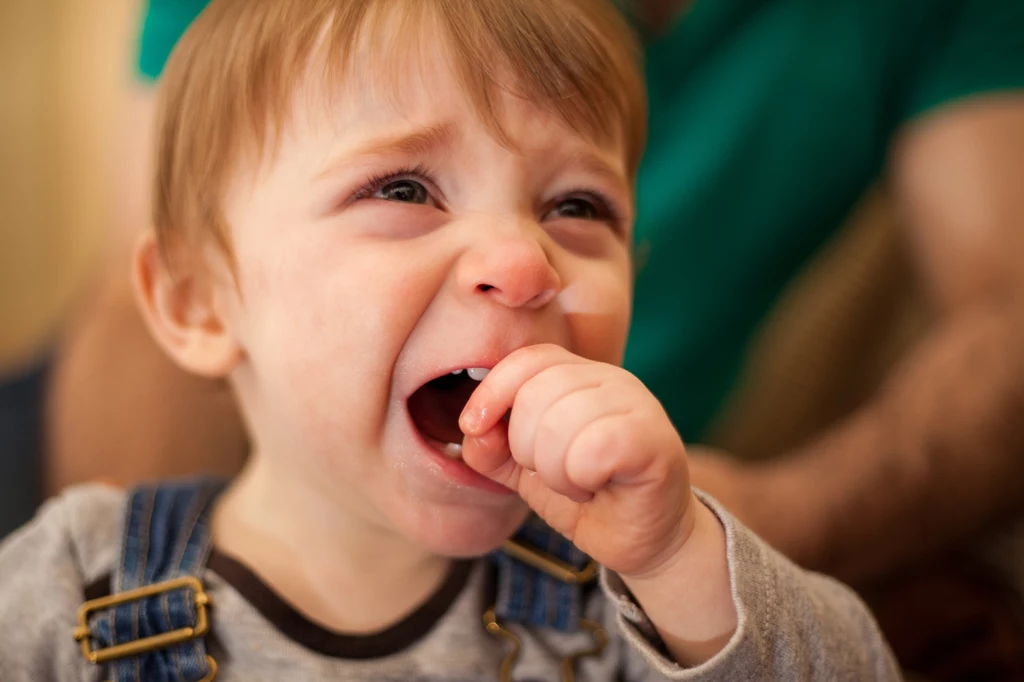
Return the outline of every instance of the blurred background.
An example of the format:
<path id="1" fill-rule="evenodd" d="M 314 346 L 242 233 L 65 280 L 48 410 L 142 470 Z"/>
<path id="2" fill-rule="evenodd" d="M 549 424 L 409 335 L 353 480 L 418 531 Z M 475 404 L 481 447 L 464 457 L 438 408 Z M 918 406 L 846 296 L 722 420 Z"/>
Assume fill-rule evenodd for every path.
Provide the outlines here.
<path id="1" fill-rule="evenodd" d="M 111 223 L 115 138 L 122 102 L 130 79 L 138 0 L 34 0 L 30 3 L 5 0 L 0 6 L 0 84 L 4 99 L 0 112 L 0 325 L 0 374 L 16 374 L 31 367 L 52 341 L 73 299 L 82 295 L 82 287 Z"/>
<path id="2" fill-rule="evenodd" d="M 903 662 L 933 679 L 980 679 L 977 670 L 1000 671 L 983 679 L 1024 680 L 1024 530 L 993 560 L 980 564 L 968 550 L 1021 518 L 1024 500 L 1024 192 L 1024 10 L 1020 0 L 858 0 L 697 2 L 688 16 L 686 0 L 635 0 L 636 20 L 646 34 L 652 141 L 640 180 L 637 307 L 627 362 L 661 400 L 691 447 L 693 478 L 767 539 L 802 564 L 851 582 L 867 595 Z M 0 0 L 0 538 L 29 519 L 40 500 L 69 484 L 100 479 L 123 485 L 154 476 L 236 472 L 246 453 L 246 437 L 224 385 L 185 377 L 149 341 L 127 289 L 127 247 L 133 232 L 145 226 L 154 84 L 177 37 L 206 3 L 198 0 Z M 780 472 L 803 487 L 774 486 Z M 43 387 L 66 401 L 55 410 Z"/>
<path id="3" fill-rule="evenodd" d="M 26 440 L 22 420 L 39 418 L 30 405 L 41 400 L 39 374 L 76 302 L 87 293 L 113 223 L 118 123 L 131 75 L 140 3 L 136 0 L 3 0 L 0 4 L 0 292 L 0 442 L 0 480 L 11 484 L 0 488 L 0 534 L 24 520 L 41 487 L 41 466 L 36 457 L 26 455 L 38 447 Z"/>

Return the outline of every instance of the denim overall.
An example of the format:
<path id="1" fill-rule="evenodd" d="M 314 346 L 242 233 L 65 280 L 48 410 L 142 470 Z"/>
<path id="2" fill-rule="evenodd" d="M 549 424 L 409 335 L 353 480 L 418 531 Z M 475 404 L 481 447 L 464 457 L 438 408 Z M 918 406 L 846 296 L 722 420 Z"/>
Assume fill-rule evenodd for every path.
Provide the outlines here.
<path id="1" fill-rule="evenodd" d="M 201 578 L 212 547 L 208 513 L 225 485 L 222 481 L 204 480 L 136 488 L 129 495 L 119 562 L 112 576 L 111 595 L 85 604 L 79 609 L 79 624 L 74 634 L 87 661 L 109 667 L 109 682 L 211 682 L 216 678 L 217 663 L 208 655 L 204 639 L 210 629 L 209 602 Z M 597 567 L 588 557 L 533 516 L 509 542 L 491 556 L 497 571 L 496 605 L 484 614 L 484 626 L 490 634 L 508 641 L 509 649 L 498 679 L 511 681 L 520 639 L 503 625 L 513 624 L 566 631 L 585 629 L 593 634 L 594 648 L 568 657 L 562 664 L 562 680 L 573 681 L 575 661 L 584 656 L 601 655 L 607 638 L 598 625 L 581 617 L 583 585 L 597 577 Z"/>

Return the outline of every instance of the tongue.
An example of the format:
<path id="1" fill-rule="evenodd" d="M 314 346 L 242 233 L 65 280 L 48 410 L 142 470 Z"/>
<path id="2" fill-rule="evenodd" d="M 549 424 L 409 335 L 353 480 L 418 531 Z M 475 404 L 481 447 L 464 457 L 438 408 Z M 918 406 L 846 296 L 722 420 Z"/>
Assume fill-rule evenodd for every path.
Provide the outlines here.
<path id="1" fill-rule="evenodd" d="M 459 417 L 474 390 L 479 384 L 461 375 L 452 375 L 435 380 L 425 385 L 410 397 L 409 402 L 410 414 L 415 424 L 422 434 L 428 438 L 443 444 L 452 443 L 461 444 L 464 436 L 458 425 Z"/>

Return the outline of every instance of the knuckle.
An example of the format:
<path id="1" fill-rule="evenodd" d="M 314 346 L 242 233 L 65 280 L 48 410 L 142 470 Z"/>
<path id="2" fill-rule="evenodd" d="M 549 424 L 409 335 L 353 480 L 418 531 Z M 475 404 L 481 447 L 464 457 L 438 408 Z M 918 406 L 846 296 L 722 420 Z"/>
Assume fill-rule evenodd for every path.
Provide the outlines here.
<path id="1" fill-rule="evenodd" d="M 587 456 L 595 460 L 606 461 L 616 459 L 624 452 L 628 451 L 632 440 L 628 430 L 624 427 L 623 420 L 620 416 L 616 415 L 594 422 L 580 432 L 574 442 L 574 446 L 585 450 Z"/>
<path id="2" fill-rule="evenodd" d="M 550 443 L 557 440 L 562 433 L 564 421 L 560 413 L 563 412 L 556 405 L 541 416 L 537 423 L 537 440 Z"/>

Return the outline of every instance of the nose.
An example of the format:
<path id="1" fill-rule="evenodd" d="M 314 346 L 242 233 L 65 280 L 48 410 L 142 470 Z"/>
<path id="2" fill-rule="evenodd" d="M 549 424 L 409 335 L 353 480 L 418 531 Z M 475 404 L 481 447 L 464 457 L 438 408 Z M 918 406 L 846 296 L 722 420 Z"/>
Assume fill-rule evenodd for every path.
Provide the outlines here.
<path id="1" fill-rule="evenodd" d="M 537 239 L 526 233 L 489 238 L 476 244 L 464 254 L 459 263 L 456 279 L 459 290 L 472 298 L 485 297 L 496 304 L 514 309 L 538 309 L 553 300 L 562 287 L 560 278 L 544 248 Z"/>

